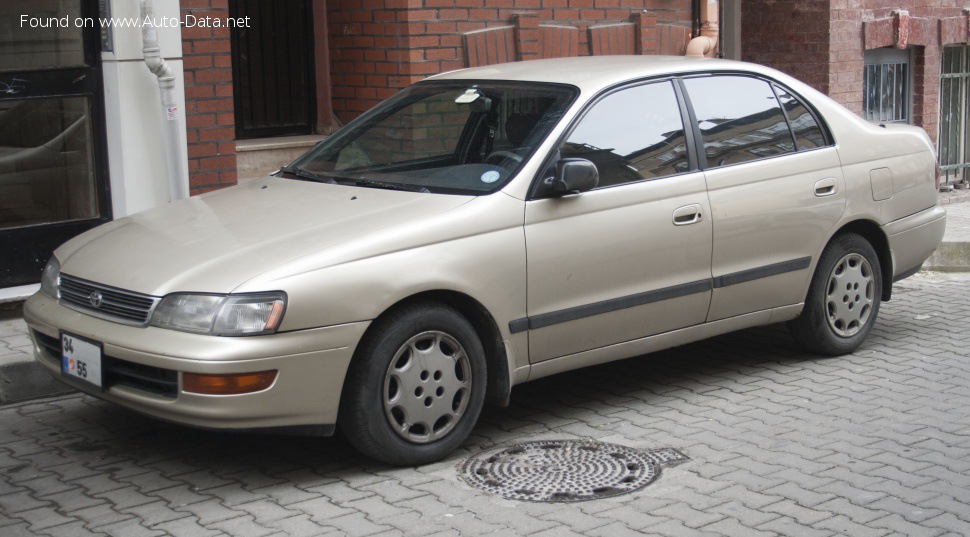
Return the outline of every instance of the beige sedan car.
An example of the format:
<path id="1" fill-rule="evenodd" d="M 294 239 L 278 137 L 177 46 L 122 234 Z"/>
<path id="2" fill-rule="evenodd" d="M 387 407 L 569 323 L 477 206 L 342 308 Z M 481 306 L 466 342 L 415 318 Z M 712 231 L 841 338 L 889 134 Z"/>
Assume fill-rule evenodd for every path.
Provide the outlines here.
<path id="1" fill-rule="evenodd" d="M 332 435 L 336 425 L 362 453 L 393 464 L 417 464 L 442 458 L 462 443 L 474 426 L 484 402 L 508 404 L 512 386 L 554 373 L 643 354 L 743 328 L 787 321 L 796 340 L 817 354 L 849 353 L 864 343 L 894 282 L 916 272 L 942 239 L 946 213 L 937 206 L 934 151 L 924 131 L 910 126 L 869 124 L 805 84 L 766 67 L 720 60 L 649 57 L 596 57 L 513 63 L 447 73 L 418 83 L 379 105 L 273 176 L 120 219 L 78 237 L 59 248 L 45 270 L 41 289 L 24 307 L 38 361 L 59 378 L 82 391 L 160 419 L 206 428 Z"/>

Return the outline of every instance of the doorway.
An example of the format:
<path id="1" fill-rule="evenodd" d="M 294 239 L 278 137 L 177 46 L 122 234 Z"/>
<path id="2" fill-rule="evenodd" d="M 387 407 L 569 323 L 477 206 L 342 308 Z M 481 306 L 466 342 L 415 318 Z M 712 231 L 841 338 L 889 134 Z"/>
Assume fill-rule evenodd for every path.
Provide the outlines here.
<path id="1" fill-rule="evenodd" d="M 0 0 L 0 288 L 39 283 L 43 268 L 55 248 L 67 240 L 110 219 L 102 85 L 100 65 L 100 29 L 77 23 L 88 18 L 98 19 L 98 3 L 81 0 L 39 0 L 28 3 L 10 0 Z"/>

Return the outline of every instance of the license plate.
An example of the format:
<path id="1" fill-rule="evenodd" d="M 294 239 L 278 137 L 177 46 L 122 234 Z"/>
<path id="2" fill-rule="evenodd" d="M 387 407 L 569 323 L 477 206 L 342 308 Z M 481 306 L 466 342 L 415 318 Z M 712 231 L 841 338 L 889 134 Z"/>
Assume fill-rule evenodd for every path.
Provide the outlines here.
<path id="1" fill-rule="evenodd" d="M 61 373 L 73 379 L 89 383 L 100 388 L 102 387 L 102 351 L 101 346 L 67 333 L 61 333 L 62 361 Z"/>

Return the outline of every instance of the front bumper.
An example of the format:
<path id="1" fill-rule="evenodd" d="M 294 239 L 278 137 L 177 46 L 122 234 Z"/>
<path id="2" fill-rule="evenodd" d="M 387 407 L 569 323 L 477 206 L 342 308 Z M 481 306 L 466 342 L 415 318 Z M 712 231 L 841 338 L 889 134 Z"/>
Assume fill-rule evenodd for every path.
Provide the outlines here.
<path id="1" fill-rule="evenodd" d="M 95 318 L 65 307 L 46 295 L 37 293 L 24 304 L 24 317 L 29 327 L 36 360 L 58 378 L 81 391 L 160 419 L 198 427 L 217 429 L 296 429 L 335 424 L 344 378 L 355 348 L 369 323 L 359 322 L 300 331 L 248 337 L 213 337 L 150 327 L 144 328 L 127 326 Z M 61 374 L 59 343 L 61 330 L 102 344 L 107 372 L 103 389 L 67 378 Z M 269 388 L 255 393 L 217 396 L 185 392 L 182 388 L 182 376 L 184 372 L 219 374 L 245 373 L 276 369 L 279 375 Z"/>
<path id="2" fill-rule="evenodd" d="M 946 225 L 946 211 L 941 207 L 935 206 L 918 213 L 889 223 L 882 227 L 888 240 L 893 262 L 893 276 L 895 281 L 913 273 L 928 259 L 941 243 Z"/>

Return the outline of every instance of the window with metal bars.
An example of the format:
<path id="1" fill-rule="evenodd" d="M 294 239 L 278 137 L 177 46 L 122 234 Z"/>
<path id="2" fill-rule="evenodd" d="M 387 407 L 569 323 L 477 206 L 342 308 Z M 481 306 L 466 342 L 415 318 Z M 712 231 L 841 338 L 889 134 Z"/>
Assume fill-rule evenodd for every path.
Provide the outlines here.
<path id="1" fill-rule="evenodd" d="M 863 86 L 863 117 L 869 121 L 882 122 L 909 123 L 911 115 L 911 86 L 910 51 L 886 48 L 865 51 Z"/>
<path id="2" fill-rule="evenodd" d="M 970 139 L 968 139 L 968 127 L 970 127 L 970 46 L 950 46 L 943 48 L 942 55 L 940 107 L 939 161 L 941 173 L 941 184 L 967 183 L 970 178 Z"/>

